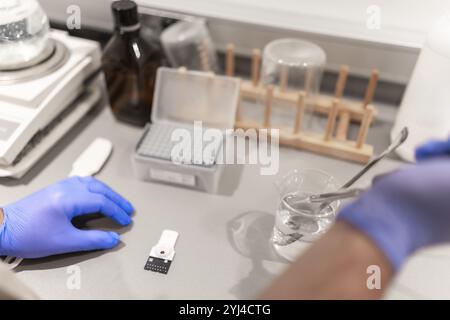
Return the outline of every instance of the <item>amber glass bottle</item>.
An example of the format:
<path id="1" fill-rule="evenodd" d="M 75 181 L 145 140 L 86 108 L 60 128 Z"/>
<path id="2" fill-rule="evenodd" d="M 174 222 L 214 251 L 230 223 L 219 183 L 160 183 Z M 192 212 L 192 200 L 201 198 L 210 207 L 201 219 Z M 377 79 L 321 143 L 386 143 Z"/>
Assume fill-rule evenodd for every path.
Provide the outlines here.
<path id="1" fill-rule="evenodd" d="M 115 25 L 115 33 L 105 48 L 102 59 L 102 63 L 107 85 L 112 110 L 117 119 L 135 125 L 144 126 L 150 119 L 156 73 L 163 60 L 162 48 L 157 34 L 146 32 L 143 38 L 136 3 L 128 0 L 120 0 L 112 3 L 112 9 Z"/>

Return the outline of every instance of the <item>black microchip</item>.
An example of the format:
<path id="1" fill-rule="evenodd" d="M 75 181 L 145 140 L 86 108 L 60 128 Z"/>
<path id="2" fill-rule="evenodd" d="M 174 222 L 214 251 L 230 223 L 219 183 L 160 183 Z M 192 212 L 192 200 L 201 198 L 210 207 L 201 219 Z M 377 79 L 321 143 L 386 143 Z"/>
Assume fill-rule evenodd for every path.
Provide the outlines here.
<path id="1" fill-rule="evenodd" d="M 158 258 L 150 256 L 148 259 L 144 268 L 146 270 L 167 274 L 169 270 L 171 264 L 170 260 Z"/>

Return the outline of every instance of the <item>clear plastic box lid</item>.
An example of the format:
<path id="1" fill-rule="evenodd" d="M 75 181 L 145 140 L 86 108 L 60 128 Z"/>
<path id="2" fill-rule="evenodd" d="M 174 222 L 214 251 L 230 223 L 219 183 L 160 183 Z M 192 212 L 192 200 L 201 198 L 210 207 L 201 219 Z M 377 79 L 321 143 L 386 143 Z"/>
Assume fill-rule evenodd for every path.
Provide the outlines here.
<path id="1" fill-rule="evenodd" d="M 193 124 L 194 121 L 202 121 L 203 127 L 208 127 L 222 129 L 234 128 L 236 110 L 237 108 L 240 90 L 240 80 L 236 78 L 214 75 L 210 73 L 195 71 L 187 71 L 162 67 L 158 69 L 154 100 L 152 110 L 151 119 L 153 123 L 164 121 L 175 123 Z"/>

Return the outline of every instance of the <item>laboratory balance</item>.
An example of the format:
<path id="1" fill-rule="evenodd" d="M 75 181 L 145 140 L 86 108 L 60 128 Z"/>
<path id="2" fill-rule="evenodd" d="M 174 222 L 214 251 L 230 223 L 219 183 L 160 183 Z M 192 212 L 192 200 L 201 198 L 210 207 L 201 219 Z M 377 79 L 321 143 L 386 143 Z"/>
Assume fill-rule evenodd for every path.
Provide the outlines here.
<path id="1" fill-rule="evenodd" d="M 72 37 L 66 32 L 50 30 L 47 17 L 35 0 L 10 0 L 0 3 L 0 166 L 0 177 L 20 178 L 100 100 L 102 77 L 96 76 L 101 66 L 101 51 L 99 45 L 93 41 Z"/>

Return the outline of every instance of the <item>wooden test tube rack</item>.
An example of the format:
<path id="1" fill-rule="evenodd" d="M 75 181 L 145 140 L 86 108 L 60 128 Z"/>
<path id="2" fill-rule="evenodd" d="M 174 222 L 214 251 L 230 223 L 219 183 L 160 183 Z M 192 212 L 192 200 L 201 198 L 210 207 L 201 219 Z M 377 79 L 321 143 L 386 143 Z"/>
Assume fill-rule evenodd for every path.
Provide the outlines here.
<path id="1" fill-rule="evenodd" d="M 361 163 L 367 163 L 373 154 L 373 147 L 365 143 L 368 131 L 377 111 L 372 102 L 378 79 L 378 70 L 373 70 L 368 84 L 363 102 L 351 101 L 343 98 L 348 72 L 348 66 L 341 66 L 338 79 L 336 83 L 335 96 L 320 94 L 313 96 L 308 95 L 308 80 L 305 81 L 305 88 L 299 92 L 291 90 L 287 87 L 287 70 L 280 78 L 279 86 L 264 86 L 260 84 L 261 53 L 260 49 L 254 49 L 252 55 L 251 80 L 241 80 L 241 100 L 265 101 L 265 108 L 263 124 L 250 119 L 242 119 L 240 110 L 238 109 L 235 127 L 245 129 L 253 128 L 257 130 L 262 129 L 272 128 L 270 120 L 274 103 L 279 101 L 296 108 L 296 115 L 293 128 L 280 128 L 280 144 L 338 158 Z M 327 116 L 327 125 L 323 135 L 302 131 L 301 122 L 306 105 L 312 105 L 315 113 Z M 234 45 L 230 44 L 227 48 L 226 55 L 226 74 L 234 77 Z M 351 122 L 358 123 L 360 127 L 356 141 L 348 140 L 348 130 Z"/>

